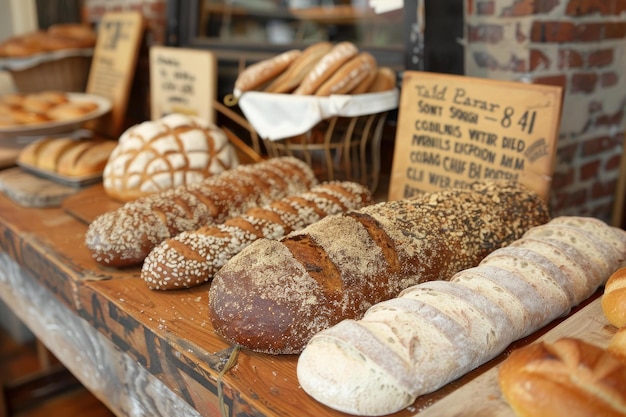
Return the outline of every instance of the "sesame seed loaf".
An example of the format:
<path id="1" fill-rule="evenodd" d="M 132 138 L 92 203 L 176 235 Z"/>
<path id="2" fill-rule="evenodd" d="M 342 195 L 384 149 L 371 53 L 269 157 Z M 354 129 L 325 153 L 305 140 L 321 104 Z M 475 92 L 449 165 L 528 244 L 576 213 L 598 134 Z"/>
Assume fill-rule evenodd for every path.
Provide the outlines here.
<path id="1" fill-rule="evenodd" d="M 449 279 L 454 273 L 477 264 L 490 252 L 515 240 L 531 227 L 548 222 L 548 207 L 536 194 L 515 183 L 474 183 L 469 189 L 452 189 L 424 194 L 413 199 L 384 202 L 325 218 L 280 240 L 259 239 L 232 258 L 215 275 L 210 289 L 209 314 L 216 331 L 228 340 L 258 351 L 275 354 L 299 353 L 313 334 L 345 319 L 360 317 L 371 305 L 397 295 L 402 289 L 424 281 Z"/>
<path id="2" fill-rule="evenodd" d="M 91 223 L 86 233 L 85 243 L 95 261 L 106 266 L 121 267 L 141 264 L 150 251 L 164 240 L 172 237 L 184 231 L 197 229 L 203 225 L 223 223 L 227 218 L 240 215 L 253 206 L 265 205 L 284 196 L 303 192 L 318 183 L 313 172 L 305 162 L 292 157 L 280 157 L 254 164 L 242 165 L 207 178 L 202 182 L 181 186 L 167 191 L 146 196 L 126 203 L 118 209 L 102 214 Z"/>
<path id="3" fill-rule="evenodd" d="M 253 207 L 241 216 L 228 219 L 222 224 L 202 227 L 196 230 L 184 232 L 161 243 L 150 252 L 143 264 L 141 276 L 151 289 L 168 290 L 193 287 L 209 281 L 228 259 L 259 238 L 278 239 L 295 230 L 299 230 L 321 219 L 326 216 L 360 208 L 371 203 L 372 196 L 367 187 L 356 183 L 332 181 L 321 184 L 304 193 L 288 196 L 262 207 Z"/>

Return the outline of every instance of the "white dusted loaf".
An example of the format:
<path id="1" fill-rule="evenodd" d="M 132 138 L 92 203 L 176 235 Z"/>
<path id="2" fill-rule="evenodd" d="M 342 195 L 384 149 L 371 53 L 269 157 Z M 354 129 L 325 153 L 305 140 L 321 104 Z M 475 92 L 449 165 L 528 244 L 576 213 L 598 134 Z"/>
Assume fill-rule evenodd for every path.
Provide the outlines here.
<path id="1" fill-rule="evenodd" d="M 547 224 L 530 229 L 522 238 L 490 254 L 476 267 L 459 272 L 449 282 L 443 281 L 423 283 L 406 289 L 396 298 L 376 304 L 368 310 L 361 320 L 346 320 L 313 336 L 299 358 L 297 372 L 300 385 L 310 395 L 331 408 L 358 415 L 383 415 L 398 411 L 412 404 L 418 396 L 431 392 L 456 379 L 498 355 L 511 343 L 538 330 L 553 320 L 568 313 L 572 307 L 591 296 L 626 259 L 626 231 L 608 226 L 595 218 L 573 217 L 557 217 Z"/>
<path id="2" fill-rule="evenodd" d="M 103 173 L 103 186 L 108 195 L 117 200 L 125 202 L 147 195 L 168 190 L 183 185 L 197 183 L 208 177 L 235 167 L 239 164 L 235 150 L 222 130 L 209 122 L 197 117 L 173 113 L 156 120 L 143 122 L 129 128 L 120 136 L 117 147 L 112 152 Z"/>
<path id="3" fill-rule="evenodd" d="M 266 239 L 257 240 L 229 260 L 214 276 L 209 295 L 209 315 L 216 331 L 230 341 L 258 351 L 275 354 L 299 353 L 313 334 L 344 319 L 360 317 L 373 304 L 396 296 L 402 289 L 423 281 L 451 278 L 458 271 L 475 265 L 490 252 L 517 239 L 528 229 L 549 220 L 547 207 L 537 194 L 516 183 L 480 182 L 467 189 L 450 189 L 421 195 L 417 198 L 379 203 L 361 209 L 327 217 L 278 241 Z"/>

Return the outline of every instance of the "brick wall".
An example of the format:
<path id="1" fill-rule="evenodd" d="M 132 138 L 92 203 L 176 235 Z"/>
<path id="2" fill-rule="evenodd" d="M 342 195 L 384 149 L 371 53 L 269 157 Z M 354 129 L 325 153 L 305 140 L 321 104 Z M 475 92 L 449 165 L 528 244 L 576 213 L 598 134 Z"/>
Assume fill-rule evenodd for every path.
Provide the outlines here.
<path id="1" fill-rule="evenodd" d="M 480 77 L 559 85 L 564 88 L 563 114 L 560 131 L 551 200 L 554 215 L 578 215 L 593 216 L 611 222 L 626 126 L 626 0 L 465 0 L 465 66 L 467 75 Z"/>

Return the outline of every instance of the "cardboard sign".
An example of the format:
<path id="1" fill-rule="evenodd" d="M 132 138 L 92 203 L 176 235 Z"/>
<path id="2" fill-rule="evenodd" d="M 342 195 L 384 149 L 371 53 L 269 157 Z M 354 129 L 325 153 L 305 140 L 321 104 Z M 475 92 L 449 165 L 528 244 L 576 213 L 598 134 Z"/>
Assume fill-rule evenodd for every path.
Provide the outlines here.
<path id="1" fill-rule="evenodd" d="M 107 137 L 116 138 L 121 134 L 124 124 L 130 90 L 135 72 L 144 26 L 143 17 L 139 12 L 130 11 L 128 12 L 113 12 L 105 14 L 99 24 L 97 35 L 97 39 L 86 89 L 87 93 L 95 94 L 110 99 L 112 104 L 111 112 L 107 116 L 100 118 L 88 127 L 97 132 Z"/>
<path id="2" fill-rule="evenodd" d="M 216 72 L 217 66 L 214 54 L 208 51 L 176 48 L 159 46 L 153 46 L 150 50 L 151 115 L 151 119 L 155 120 L 174 112 L 197 116 L 214 123 L 215 119 L 213 104 L 217 95 L 216 91 L 217 83 Z"/>
<path id="3" fill-rule="evenodd" d="M 408 71 L 404 74 L 388 200 L 409 198 L 421 192 L 430 192 L 452 187 L 466 187 L 477 180 L 500 179 L 517 181 L 538 193 L 544 200 L 548 200 L 551 186 L 561 110 L 561 87 L 491 80 L 462 76 Z"/>

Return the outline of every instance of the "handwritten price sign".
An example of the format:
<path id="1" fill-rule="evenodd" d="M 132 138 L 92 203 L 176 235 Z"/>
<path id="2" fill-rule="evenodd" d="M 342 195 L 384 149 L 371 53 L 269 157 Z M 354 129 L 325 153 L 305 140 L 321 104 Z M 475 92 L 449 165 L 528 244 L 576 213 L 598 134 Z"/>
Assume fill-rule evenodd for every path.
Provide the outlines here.
<path id="1" fill-rule="evenodd" d="M 389 200 L 409 198 L 421 192 L 428 192 L 451 187 L 467 187 L 471 182 L 488 179 L 518 181 L 548 200 L 552 179 L 561 108 L 561 87 L 549 86 L 420 72 L 405 72 L 403 82 L 389 195 Z"/>

